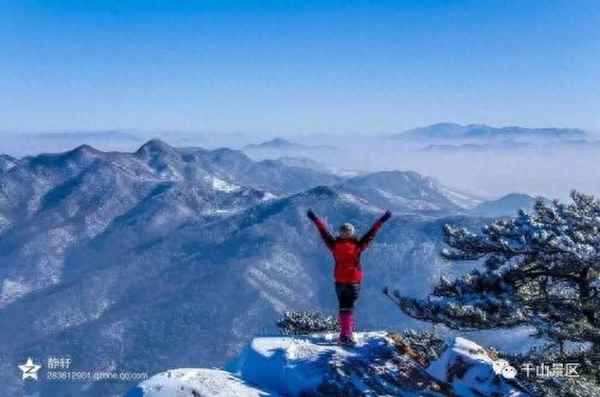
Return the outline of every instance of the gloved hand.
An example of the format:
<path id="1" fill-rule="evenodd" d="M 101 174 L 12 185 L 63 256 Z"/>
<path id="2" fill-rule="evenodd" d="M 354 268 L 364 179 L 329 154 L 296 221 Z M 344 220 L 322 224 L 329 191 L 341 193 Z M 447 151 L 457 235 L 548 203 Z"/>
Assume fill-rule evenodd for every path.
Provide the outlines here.
<path id="1" fill-rule="evenodd" d="M 392 214 L 389 210 L 384 213 L 384 214 L 380 219 L 381 222 L 385 222 L 391 218 Z"/>
<path id="2" fill-rule="evenodd" d="M 317 217 L 313 211 L 309 209 L 307 212 L 307 214 L 308 218 L 312 220 L 313 221 L 317 220 Z"/>

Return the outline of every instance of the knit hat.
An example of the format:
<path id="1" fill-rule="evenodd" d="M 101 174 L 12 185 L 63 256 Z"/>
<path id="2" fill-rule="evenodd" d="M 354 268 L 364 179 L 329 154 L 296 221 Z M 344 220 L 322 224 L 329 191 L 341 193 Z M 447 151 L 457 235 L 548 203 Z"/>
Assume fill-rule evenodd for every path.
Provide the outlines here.
<path id="1" fill-rule="evenodd" d="M 340 234 L 348 234 L 354 236 L 356 232 L 355 226 L 350 223 L 344 223 L 339 227 Z"/>

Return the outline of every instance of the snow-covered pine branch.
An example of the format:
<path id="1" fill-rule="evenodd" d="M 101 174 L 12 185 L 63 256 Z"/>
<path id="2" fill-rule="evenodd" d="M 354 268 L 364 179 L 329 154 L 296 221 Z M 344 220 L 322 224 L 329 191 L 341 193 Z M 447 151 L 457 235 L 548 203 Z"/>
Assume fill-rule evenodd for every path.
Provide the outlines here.
<path id="1" fill-rule="evenodd" d="M 392 294 L 400 309 L 414 318 L 443 324 L 456 329 L 480 329 L 512 326 L 527 324 L 534 326 L 539 334 L 557 341 L 583 341 L 592 343 L 596 352 L 600 351 L 600 200 L 573 190 L 570 203 L 550 202 L 538 199 L 531 214 L 521 211 L 513 218 L 497 219 L 484 226 L 478 234 L 464 228 L 447 225 L 443 229 L 446 246 L 441 252 L 441 256 L 450 261 L 483 260 L 484 270 L 476 270 L 454 280 L 442 277 L 426 301 L 402 296 L 396 292 Z"/>

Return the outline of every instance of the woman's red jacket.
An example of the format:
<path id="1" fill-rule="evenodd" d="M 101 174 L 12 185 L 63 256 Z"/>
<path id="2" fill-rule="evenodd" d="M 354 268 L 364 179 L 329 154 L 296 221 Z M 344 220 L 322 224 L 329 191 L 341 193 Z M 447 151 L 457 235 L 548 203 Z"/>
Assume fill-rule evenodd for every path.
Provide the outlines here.
<path id="1" fill-rule="evenodd" d="M 334 238 L 329 232 L 321 219 L 316 217 L 312 220 L 316 226 L 323 240 L 333 255 L 335 263 L 334 276 L 337 283 L 361 283 L 363 276 L 360 260 L 361 255 L 367 248 L 384 222 L 382 219 L 377 220 L 368 232 L 361 239 L 355 238 Z"/>

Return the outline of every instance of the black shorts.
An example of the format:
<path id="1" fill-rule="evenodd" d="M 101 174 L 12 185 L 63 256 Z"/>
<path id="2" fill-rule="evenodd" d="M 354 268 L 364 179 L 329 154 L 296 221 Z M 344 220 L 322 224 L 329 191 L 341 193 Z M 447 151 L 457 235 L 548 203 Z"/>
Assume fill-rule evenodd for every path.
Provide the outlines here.
<path id="1" fill-rule="evenodd" d="M 335 287 L 338 300 L 339 304 L 339 311 L 353 311 L 355 303 L 359 296 L 360 288 L 360 283 L 335 283 Z"/>

